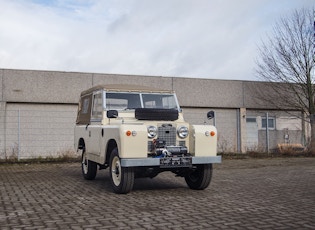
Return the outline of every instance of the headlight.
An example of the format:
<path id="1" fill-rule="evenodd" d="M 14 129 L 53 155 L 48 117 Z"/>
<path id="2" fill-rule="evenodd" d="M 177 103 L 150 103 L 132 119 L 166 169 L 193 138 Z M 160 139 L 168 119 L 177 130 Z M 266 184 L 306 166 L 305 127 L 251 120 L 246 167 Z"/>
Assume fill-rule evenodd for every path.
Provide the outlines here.
<path id="1" fill-rule="evenodd" d="M 148 133 L 148 137 L 150 138 L 154 138 L 157 134 L 157 128 L 154 126 L 149 126 L 147 129 Z"/>
<path id="2" fill-rule="evenodd" d="M 183 126 L 182 126 L 178 128 L 177 132 L 179 137 L 182 138 L 182 139 L 187 137 L 189 132 L 187 127 Z"/>

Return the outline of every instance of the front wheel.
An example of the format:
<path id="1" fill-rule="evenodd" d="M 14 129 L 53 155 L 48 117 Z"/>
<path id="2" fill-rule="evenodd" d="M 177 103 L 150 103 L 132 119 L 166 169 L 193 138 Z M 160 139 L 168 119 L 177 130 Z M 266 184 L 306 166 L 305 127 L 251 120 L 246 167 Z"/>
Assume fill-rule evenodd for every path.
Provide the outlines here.
<path id="1" fill-rule="evenodd" d="M 134 181 L 134 169 L 130 167 L 122 167 L 117 147 L 111 152 L 110 161 L 110 176 L 112 187 L 115 193 L 121 194 L 125 194 L 131 191 L 133 187 Z"/>
<path id="2" fill-rule="evenodd" d="M 185 179 L 186 182 L 189 187 L 190 188 L 196 190 L 202 190 L 208 187 L 211 181 L 212 175 L 212 164 L 204 164 L 202 165 L 198 165 L 194 168 L 192 169 L 186 174 Z"/>
<path id="3" fill-rule="evenodd" d="M 88 180 L 94 180 L 96 176 L 97 170 L 97 163 L 94 162 L 87 159 L 87 155 L 85 151 L 85 149 L 83 149 L 82 152 L 82 164 L 81 162 L 82 173 L 83 177 Z"/>

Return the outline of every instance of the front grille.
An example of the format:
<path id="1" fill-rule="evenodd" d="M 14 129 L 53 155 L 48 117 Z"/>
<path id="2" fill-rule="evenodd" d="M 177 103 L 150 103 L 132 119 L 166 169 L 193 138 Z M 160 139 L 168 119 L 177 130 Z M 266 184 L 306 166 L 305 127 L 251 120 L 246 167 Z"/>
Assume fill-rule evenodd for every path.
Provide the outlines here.
<path id="1" fill-rule="evenodd" d="M 148 141 L 148 152 L 152 152 L 154 149 L 154 145 L 152 140 L 150 141 Z"/>
<path id="2" fill-rule="evenodd" d="M 158 128 L 158 138 L 161 140 L 165 141 L 166 146 L 175 146 L 176 144 L 176 128 L 171 126 L 172 125 L 163 125 L 159 127 Z"/>

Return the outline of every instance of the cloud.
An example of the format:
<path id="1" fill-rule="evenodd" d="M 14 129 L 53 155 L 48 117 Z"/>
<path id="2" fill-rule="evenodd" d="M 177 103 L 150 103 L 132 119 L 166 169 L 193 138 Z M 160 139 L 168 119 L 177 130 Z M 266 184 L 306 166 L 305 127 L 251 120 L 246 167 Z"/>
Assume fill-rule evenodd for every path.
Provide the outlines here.
<path id="1" fill-rule="evenodd" d="M 137 0 L 124 1 L 114 0 L 103 1 L 91 0 L 87 1 L 79 0 L 56 1 L 38 0 L 28 1 L 24 0 L 0 1 L 0 68 L 32 69 L 107 73 L 174 76 L 225 79 L 254 79 L 253 67 L 257 44 L 278 18 L 281 13 L 287 13 L 295 9 L 311 5 L 310 1 L 279 0 L 281 1 L 263 0 L 254 1 L 248 0 L 231 1 L 225 0 L 174 0 L 170 1 L 164 0 L 157 1 Z"/>

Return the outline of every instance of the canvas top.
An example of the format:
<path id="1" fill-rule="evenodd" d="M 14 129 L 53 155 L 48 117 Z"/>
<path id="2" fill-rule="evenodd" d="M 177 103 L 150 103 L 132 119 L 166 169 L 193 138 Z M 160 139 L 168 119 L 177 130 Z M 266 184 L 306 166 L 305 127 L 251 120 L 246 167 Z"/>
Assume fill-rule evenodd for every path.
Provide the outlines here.
<path id="1" fill-rule="evenodd" d="M 145 86 L 134 85 L 122 84 L 113 84 L 109 85 L 98 85 L 86 90 L 81 93 L 81 96 L 89 94 L 95 91 L 102 90 L 110 91 L 125 92 L 145 92 L 164 93 L 174 93 L 174 91 L 173 90 L 159 89 L 154 88 Z"/>

